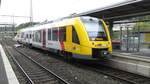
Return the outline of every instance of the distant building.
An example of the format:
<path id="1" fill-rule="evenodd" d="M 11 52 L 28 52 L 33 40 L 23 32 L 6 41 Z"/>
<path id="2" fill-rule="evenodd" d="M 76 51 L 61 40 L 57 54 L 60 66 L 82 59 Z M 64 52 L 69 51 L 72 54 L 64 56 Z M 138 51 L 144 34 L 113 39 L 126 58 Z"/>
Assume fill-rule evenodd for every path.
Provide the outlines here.
<path id="1" fill-rule="evenodd" d="M 0 23 L 0 37 L 8 37 L 9 38 L 14 37 L 16 32 L 15 27 L 13 24 L 4 24 Z"/>

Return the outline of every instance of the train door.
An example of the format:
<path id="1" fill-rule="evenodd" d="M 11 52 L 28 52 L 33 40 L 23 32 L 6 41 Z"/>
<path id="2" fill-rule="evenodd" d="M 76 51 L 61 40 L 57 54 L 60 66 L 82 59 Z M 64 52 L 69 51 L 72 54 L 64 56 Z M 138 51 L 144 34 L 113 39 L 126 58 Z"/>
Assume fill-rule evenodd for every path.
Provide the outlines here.
<path id="1" fill-rule="evenodd" d="M 42 46 L 45 47 L 46 47 L 46 30 L 42 30 L 43 32 L 42 39 L 43 37 L 42 41 L 43 39 L 42 43 Z"/>
<path id="2" fill-rule="evenodd" d="M 65 47 L 65 51 L 70 52 L 69 55 L 71 52 L 73 56 L 78 55 L 76 54 L 80 54 L 80 44 L 78 36 L 76 31 L 74 27 L 72 26 L 67 26 L 66 29 L 66 38 Z"/>
<path id="3" fill-rule="evenodd" d="M 74 26 L 71 26 L 72 33 L 71 37 L 72 35 L 71 39 L 72 37 L 72 52 L 75 54 L 80 54 L 80 44 L 79 37 L 76 30 L 75 30 Z"/>
<path id="4" fill-rule="evenodd" d="M 71 34 L 72 30 L 71 28 L 73 28 L 71 26 L 67 26 L 66 29 L 66 38 L 65 47 L 65 51 L 69 52 L 73 52 L 71 51 L 72 43 L 71 45 L 72 42 L 72 38 L 71 40 L 72 36 L 72 32 Z"/>

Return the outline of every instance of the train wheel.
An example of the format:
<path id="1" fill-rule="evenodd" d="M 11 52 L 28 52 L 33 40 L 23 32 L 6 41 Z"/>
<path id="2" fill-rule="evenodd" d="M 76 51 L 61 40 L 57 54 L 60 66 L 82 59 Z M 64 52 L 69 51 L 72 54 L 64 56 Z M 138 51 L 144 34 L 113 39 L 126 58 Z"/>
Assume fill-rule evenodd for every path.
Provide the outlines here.
<path id="1" fill-rule="evenodd" d="M 27 45 L 30 47 L 28 48 L 32 48 L 32 44 Z"/>
<path id="2" fill-rule="evenodd" d="M 65 60 L 68 62 L 72 62 L 73 60 L 72 53 L 68 52 L 65 52 Z"/>
<path id="3" fill-rule="evenodd" d="M 62 51 L 58 50 L 57 53 L 59 55 L 64 57 L 65 56 L 64 51 Z"/>

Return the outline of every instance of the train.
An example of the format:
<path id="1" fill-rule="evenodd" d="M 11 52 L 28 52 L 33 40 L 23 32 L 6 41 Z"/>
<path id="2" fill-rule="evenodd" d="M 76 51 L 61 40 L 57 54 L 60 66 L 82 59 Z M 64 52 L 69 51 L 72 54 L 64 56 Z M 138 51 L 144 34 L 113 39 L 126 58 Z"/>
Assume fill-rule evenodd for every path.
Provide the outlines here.
<path id="1" fill-rule="evenodd" d="M 101 19 L 89 16 L 79 16 L 77 17 L 67 18 L 55 21 L 46 24 L 31 26 L 33 27 L 29 27 L 22 29 L 20 29 L 17 33 L 14 39 L 18 42 L 24 44 L 53 52 L 59 54 L 59 55 L 64 57 L 69 60 L 73 58 L 89 60 L 99 60 L 107 58 L 111 55 L 112 51 L 112 45 L 109 30 L 107 27 L 107 26 L 103 20 Z"/>

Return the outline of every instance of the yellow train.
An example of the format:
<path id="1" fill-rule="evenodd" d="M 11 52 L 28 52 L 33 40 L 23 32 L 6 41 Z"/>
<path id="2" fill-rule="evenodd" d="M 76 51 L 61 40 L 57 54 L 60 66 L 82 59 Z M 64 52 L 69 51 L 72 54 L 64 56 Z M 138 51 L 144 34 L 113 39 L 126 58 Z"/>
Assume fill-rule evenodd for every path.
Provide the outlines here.
<path id="1" fill-rule="evenodd" d="M 58 53 L 59 54 L 69 59 L 72 58 L 76 58 L 92 60 L 106 58 L 112 53 L 112 47 L 111 40 L 110 36 L 109 31 L 104 21 L 100 19 L 92 17 L 86 16 L 82 16 L 80 17 L 76 17 L 63 19 L 59 20 L 49 23 L 41 25 L 38 25 L 20 30 L 17 34 L 15 38 L 15 40 L 25 44 L 47 50 Z"/>

